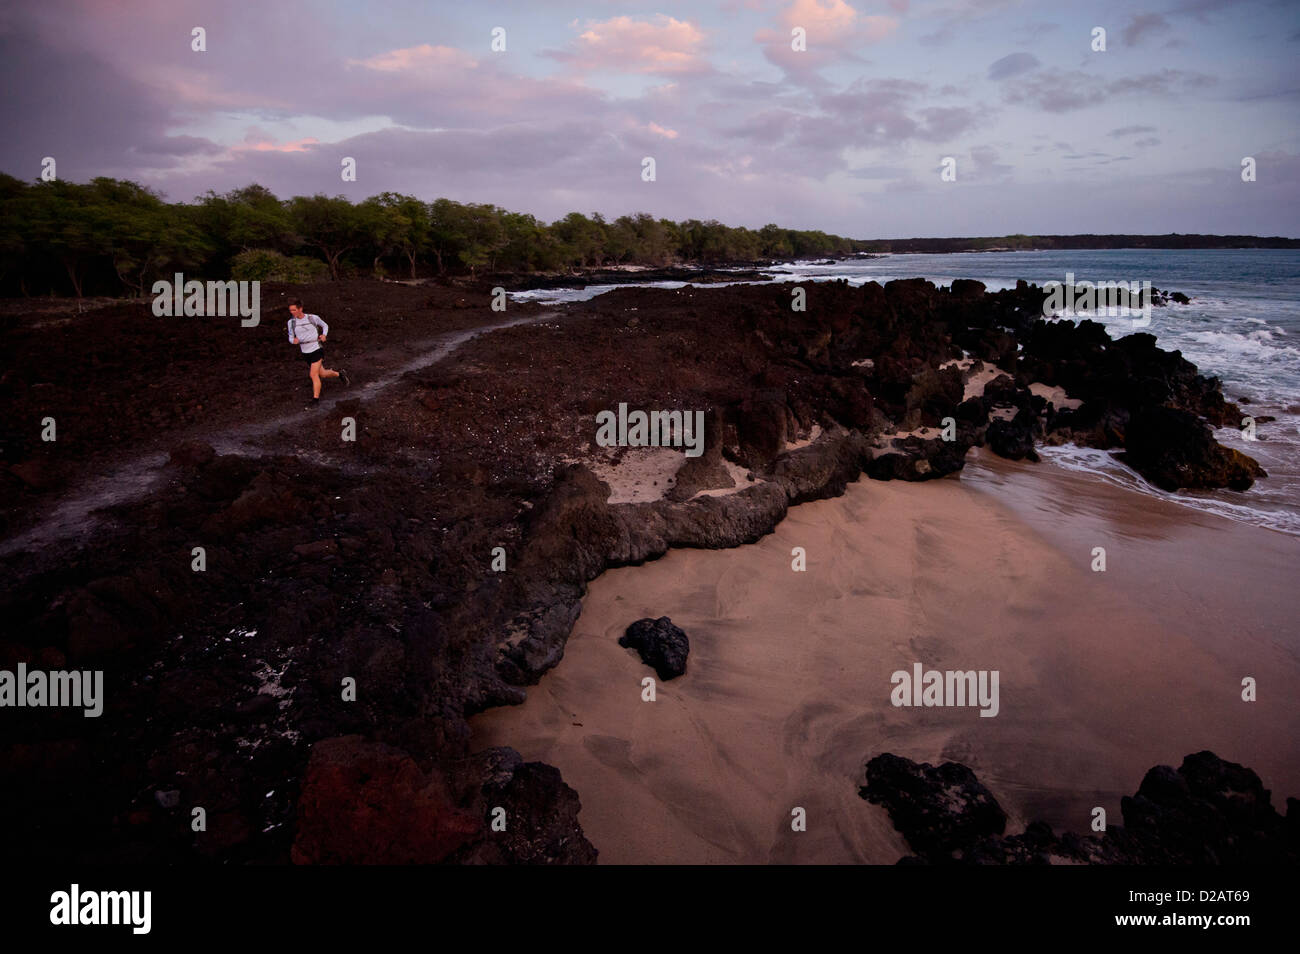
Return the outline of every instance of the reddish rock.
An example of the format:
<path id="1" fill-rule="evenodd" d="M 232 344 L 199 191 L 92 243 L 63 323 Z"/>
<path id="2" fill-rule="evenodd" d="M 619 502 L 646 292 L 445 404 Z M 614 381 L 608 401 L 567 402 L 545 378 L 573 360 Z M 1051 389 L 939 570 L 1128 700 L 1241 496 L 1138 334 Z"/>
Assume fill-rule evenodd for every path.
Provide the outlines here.
<path id="1" fill-rule="evenodd" d="M 296 864 L 411 864 L 440 862 L 481 830 L 480 820 L 456 807 L 440 772 L 425 773 L 405 751 L 353 735 L 325 739 L 313 746 L 298 806 L 298 829 L 291 856 Z"/>
<path id="2" fill-rule="evenodd" d="M 207 831 L 196 834 L 196 848 L 201 854 L 211 857 L 221 857 L 231 849 L 247 842 L 252 832 L 247 822 L 237 811 L 212 813 L 207 820 Z"/>

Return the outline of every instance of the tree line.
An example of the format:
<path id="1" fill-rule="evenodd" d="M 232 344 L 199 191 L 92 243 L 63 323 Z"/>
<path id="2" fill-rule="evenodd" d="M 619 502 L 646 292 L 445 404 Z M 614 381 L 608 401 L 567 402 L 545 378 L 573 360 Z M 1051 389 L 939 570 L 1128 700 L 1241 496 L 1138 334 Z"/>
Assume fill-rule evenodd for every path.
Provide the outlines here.
<path id="1" fill-rule="evenodd" d="M 574 212 L 552 223 L 487 204 L 461 203 L 443 197 L 428 203 L 414 196 L 386 192 L 355 203 L 344 196 L 311 195 L 282 199 L 258 184 L 219 194 L 211 191 L 189 203 L 168 202 L 155 191 L 134 182 L 101 177 L 84 184 L 61 181 L 27 183 L 0 172 L 0 295 L 111 294 L 148 295 L 154 281 L 182 271 L 188 278 L 278 281 L 310 281 L 360 276 L 409 277 L 561 271 L 581 267 L 749 262 L 842 254 L 859 250 L 865 244 L 820 231 L 794 230 L 771 225 L 756 230 L 695 219 L 677 222 L 640 213 L 613 219 Z"/>

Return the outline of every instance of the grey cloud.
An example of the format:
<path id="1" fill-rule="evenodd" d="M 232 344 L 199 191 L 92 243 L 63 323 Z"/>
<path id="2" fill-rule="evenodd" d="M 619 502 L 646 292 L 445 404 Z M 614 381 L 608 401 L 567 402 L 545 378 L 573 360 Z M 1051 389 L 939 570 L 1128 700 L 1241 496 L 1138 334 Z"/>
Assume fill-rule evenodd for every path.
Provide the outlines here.
<path id="1" fill-rule="evenodd" d="M 225 151 L 223 147 L 205 138 L 185 135 L 163 136 L 138 145 L 134 151 L 142 154 L 151 155 L 181 156 L 202 155 L 215 155 Z"/>
<path id="2" fill-rule="evenodd" d="M 177 157 L 204 150 L 203 141 L 186 136 L 169 142 L 163 131 L 175 122 L 172 105 L 159 93 L 121 74 L 97 57 L 45 43 L 40 37 L 17 25 L 0 37 L 0 81 L 7 92 L 0 107 L 0 125 L 6 132 L 0 139 L 0 168 L 25 179 L 36 177 L 42 156 L 55 157 L 60 178 L 84 180 L 100 175 L 137 179 L 140 162 L 135 153 L 147 153 L 154 168 L 174 167 Z"/>
<path id="3" fill-rule="evenodd" d="M 1124 29 L 1122 36 L 1126 45 L 1133 46 L 1138 44 L 1149 35 L 1170 30 L 1170 25 L 1168 21 L 1163 15 L 1156 13 L 1144 13 L 1133 15 Z"/>
<path id="4" fill-rule="evenodd" d="M 814 176 L 845 167 L 838 154 L 846 147 L 891 147 L 908 140 L 943 142 L 977 125 L 978 110 L 963 106 L 924 107 L 917 104 L 928 91 L 924 84 L 892 79 L 858 81 L 843 91 L 819 95 L 805 107 L 782 107 L 763 110 L 721 128 L 722 134 L 760 150 L 782 149 L 788 163 L 791 157 Z"/>
<path id="5" fill-rule="evenodd" d="M 1032 43 L 1044 36 L 1059 29 L 1060 24 L 1040 21 L 1026 24 L 1017 29 L 1015 33 L 1021 43 L 1027 45 Z"/>
<path id="6" fill-rule="evenodd" d="M 988 78 L 998 80 L 1022 74 L 1039 66 L 1040 62 L 1037 57 L 1030 53 L 1018 52 L 1005 56 L 991 64 L 988 70 Z"/>
<path id="7" fill-rule="evenodd" d="M 884 180 L 904 178 L 908 176 L 911 171 L 905 167 L 888 165 L 872 165 L 847 170 L 847 175 L 857 178 L 872 180 Z"/>
<path id="8" fill-rule="evenodd" d="M 1047 112 L 1061 113 L 1102 104 L 1111 98 L 1140 93 L 1164 97 L 1176 96 L 1217 83 L 1217 78 L 1205 74 L 1169 69 L 1158 72 L 1106 81 L 1081 71 L 1066 73 L 1042 71 L 1004 89 L 1004 99 L 1010 103 L 1029 103 Z"/>
<path id="9" fill-rule="evenodd" d="M 976 124 L 977 118 L 973 110 L 962 107 L 931 107 L 920 111 L 925 124 L 918 132 L 919 138 L 937 142 L 945 141 L 968 130 Z"/>
<path id="10" fill-rule="evenodd" d="M 1012 165 L 999 162 L 1000 155 L 998 151 L 990 146 L 977 146 L 970 150 L 971 163 L 966 172 L 966 177 L 976 181 L 1007 179 L 1015 169 Z"/>
<path id="11" fill-rule="evenodd" d="M 1152 73 L 1118 79 L 1107 85 L 1106 90 L 1111 96 L 1132 92 L 1150 93 L 1157 95 L 1168 95 L 1181 94 L 1191 90 L 1205 88 L 1216 84 L 1217 78 L 1205 74 L 1171 69 L 1167 68 L 1157 73 Z"/>

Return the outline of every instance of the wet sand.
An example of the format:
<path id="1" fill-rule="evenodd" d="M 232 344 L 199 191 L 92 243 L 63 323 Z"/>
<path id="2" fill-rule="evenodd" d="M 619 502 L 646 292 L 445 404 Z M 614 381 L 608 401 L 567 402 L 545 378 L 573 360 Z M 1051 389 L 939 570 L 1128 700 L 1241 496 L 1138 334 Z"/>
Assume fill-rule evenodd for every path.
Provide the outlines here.
<path id="1" fill-rule="evenodd" d="M 1084 833 L 1095 805 L 1120 824 L 1120 797 L 1134 792 L 1147 768 L 1204 749 L 1254 768 L 1283 811 L 1286 795 L 1299 795 L 1300 639 L 1293 613 L 1300 540 L 1159 501 L 1046 465 L 1013 464 L 976 451 L 963 476 L 920 484 L 859 480 L 840 498 L 801 505 L 757 544 L 724 551 L 674 551 L 649 565 L 611 570 L 593 582 L 562 662 L 531 689 L 524 705 L 487 711 L 472 720 L 476 747 L 505 745 L 557 766 L 582 799 L 581 824 L 605 863 L 892 863 L 909 851 L 882 809 L 858 797 L 865 760 L 884 751 L 923 761 L 957 760 L 973 768 L 1010 814 L 1010 833 L 1034 819 Z M 890 704 L 890 674 L 919 662 L 929 669 L 999 670 L 1001 711 L 994 719 L 968 708 L 896 708 Z M 642 702 L 641 679 L 654 673 L 616 639 L 638 618 L 668 615 L 689 634 L 691 647 L 687 674 L 657 686 L 657 701 Z M 1241 679 L 1258 680 L 1258 702 L 1241 701 Z M 791 570 L 793 547 L 807 550 L 807 572 Z M 807 831 L 791 831 L 791 810 L 807 811 Z M 1091 570 L 1096 546 L 1106 547 L 1107 572 Z"/>

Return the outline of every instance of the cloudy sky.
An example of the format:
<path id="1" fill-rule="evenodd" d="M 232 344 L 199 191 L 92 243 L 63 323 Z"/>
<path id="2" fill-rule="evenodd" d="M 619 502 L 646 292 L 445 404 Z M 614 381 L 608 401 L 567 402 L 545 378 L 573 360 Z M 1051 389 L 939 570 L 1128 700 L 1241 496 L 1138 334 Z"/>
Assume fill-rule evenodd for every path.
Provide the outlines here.
<path id="1" fill-rule="evenodd" d="M 1044 0 L 750 0 L 631 2 L 307 0 L 44 0 L 0 12 L 0 65 L 5 91 L 0 170 L 32 181 L 46 156 L 55 156 L 59 178 L 83 181 L 100 175 L 143 181 L 175 201 L 258 182 L 282 196 L 322 192 L 360 198 L 389 190 L 494 204 L 551 220 L 571 211 L 709 218 L 756 227 L 770 221 L 864 238 L 1086 232 L 1202 232 L 1300 236 L 1300 3 L 1295 0 L 1142 0 L 1059 2 Z M 341 180 L 342 157 L 356 159 L 357 182 Z M 1257 182 L 1241 182 L 1241 161 L 1257 160 Z M 943 157 L 956 159 L 956 182 L 940 181 Z M 206 30 L 206 52 L 191 49 L 193 28 Z M 641 181 L 645 156 L 655 158 L 656 181 Z M 1095 27 L 1106 29 L 1106 52 L 1092 51 Z M 792 50 L 793 29 L 806 32 L 806 51 Z M 492 50 L 493 29 L 504 29 L 505 51 Z"/>

